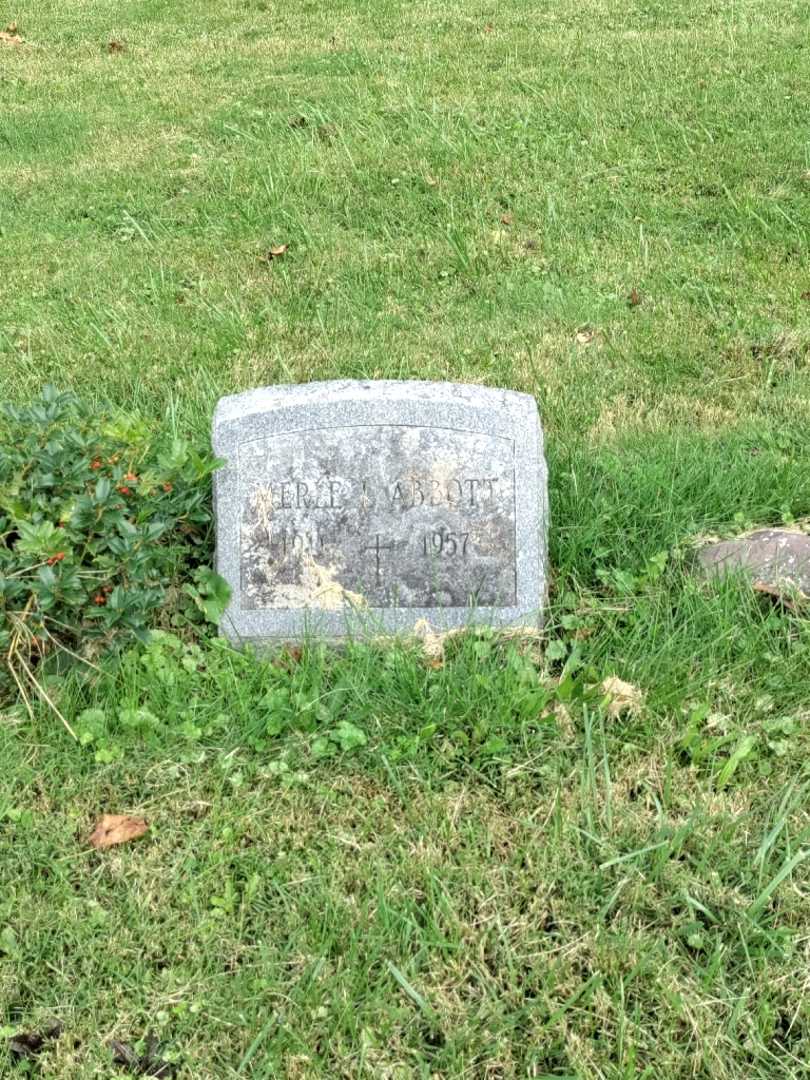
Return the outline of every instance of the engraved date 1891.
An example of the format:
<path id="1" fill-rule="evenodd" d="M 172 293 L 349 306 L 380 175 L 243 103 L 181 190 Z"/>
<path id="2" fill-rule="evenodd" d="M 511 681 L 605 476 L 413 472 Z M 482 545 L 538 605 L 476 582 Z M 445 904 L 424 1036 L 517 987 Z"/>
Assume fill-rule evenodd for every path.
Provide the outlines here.
<path id="1" fill-rule="evenodd" d="M 422 538 L 422 547 L 424 556 L 466 557 L 469 538 L 469 533 L 455 533 L 440 526 L 437 530 L 425 533 Z"/>

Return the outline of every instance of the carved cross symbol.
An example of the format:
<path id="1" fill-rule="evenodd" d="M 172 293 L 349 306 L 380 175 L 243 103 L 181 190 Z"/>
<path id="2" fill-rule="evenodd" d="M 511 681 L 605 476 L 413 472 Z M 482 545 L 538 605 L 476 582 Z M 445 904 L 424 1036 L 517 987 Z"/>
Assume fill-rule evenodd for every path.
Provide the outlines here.
<path id="1" fill-rule="evenodd" d="M 383 551 L 391 551 L 394 547 L 394 543 L 385 544 L 381 544 L 381 538 L 379 532 L 375 538 L 375 544 L 362 549 L 363 552 L 372 551 L 375 553 L 376 561 L 376 582 L 378 586 L 381 584 L 381 573 L 380 556 Z"/>

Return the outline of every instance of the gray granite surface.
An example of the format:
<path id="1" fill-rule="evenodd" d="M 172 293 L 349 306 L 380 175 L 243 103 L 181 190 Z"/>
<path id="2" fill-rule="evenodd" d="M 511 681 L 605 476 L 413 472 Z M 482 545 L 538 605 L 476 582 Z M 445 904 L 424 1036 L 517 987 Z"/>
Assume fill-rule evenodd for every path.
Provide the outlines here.
<path id="1" fill-rule="evenodd" d="M 547 498 L 541 427 L 534 398 L 515 392 L 449 383 L 340 381 L 263 388 L 220 400 L 212 423 L 214 451 L 227 462 L 215 475 L 217 567 L 232 587 L 232 598 L 221 629 L 233 641 L 259 643 L 297 640 L 310 633 L 336 639 L 363 634 L 407 632 L 423 619 L 437 632 L 476 622 L 494 625 L 538 625 L 546 591 Z"/>

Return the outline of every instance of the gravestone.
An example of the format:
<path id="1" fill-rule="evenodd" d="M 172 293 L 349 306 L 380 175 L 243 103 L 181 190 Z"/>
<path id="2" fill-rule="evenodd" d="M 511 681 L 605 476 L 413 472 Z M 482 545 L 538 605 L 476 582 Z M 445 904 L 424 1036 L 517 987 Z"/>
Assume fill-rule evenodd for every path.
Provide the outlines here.
<path id="1" fill-rule="evenodd" d="M 334 639 L 365 634 L 408 632 L 424 619 L 433 631 L 444 631 L 472 623 L 538 626 L 546 593 L 547 500 L 541 429 L 535 399 L 522 393 L 449 383 L 336 381 L 259 389 L 219 400 L 213 423 L 213 451 L 226 462 L 214 475 L 218 571 L 233 589 L 221 629 L 234 642 L 294 641 L 309 633 Z"/>

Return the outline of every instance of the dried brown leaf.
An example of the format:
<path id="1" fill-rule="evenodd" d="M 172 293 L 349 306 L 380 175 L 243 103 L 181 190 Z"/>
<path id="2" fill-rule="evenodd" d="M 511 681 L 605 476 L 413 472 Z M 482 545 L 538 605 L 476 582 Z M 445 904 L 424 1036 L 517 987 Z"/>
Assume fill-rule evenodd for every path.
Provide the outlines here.
<path id="1" fill-rule="evenodd" d="M 601 687 L 604 694 L 610 699 L 607 707 L 608 715 L 615 718 L 625 713 L 636 714 L 641 708 L 644 701 L 643 692 L 637 687 L 614 676 L 610 676 L 602 682 Z"/>
<path id="2" fill-rule="evenodd" d="M 575 338 L 576 343 L 580 345 L 587 345 L 592 343 L 596 337 L 596 330 L 589 327 L 585 327 L 576 332 Z"/>
<path id="3" fill-rule="evenodd" d="M 33 1058 L 43 1051 L 48 1040 L 54 1040 L 60 1037 L 62 1029 L 60 1022 L 54 1021 L 41 1032 L 21 1032 L 14 1035 L 8 1041 L 9 1056 L 13 1062 L 19 1061 L 25 1058 Z"/>
<path id="4" fill-rule="evenodd" d="M 107 51 L 111 54 L 115 54 L 123 52 L 125 48 L 124 44 L 121 41 L 113 39 L 108 42 Z"/>
<path id="5" fill-rule="evenodd" d="M 149 826 L 145 819 L 126 815 L 111 815 L 105 814 L 99 819 L 93 832 L 89 839 L 89 843 L 97 850 L 102 850 L 135 840 L 145 834 Z"/>
<path id="6" fill-rule="evenodd" d="M 555 702 L 551 708 L 552 713 L 557 721 L 561 733 L 566 740 L 570 741 L 574 739 L 576 735 L 576 728 L 569 710 L 565 704 L 560 702 Z"/>
<path id="7" fill-rule="evenodd" d="M 419 619 L 414 626 L 413 631 L 414 637 L 420 642 L 426 662 L 431 667 L 441 667 L 444 663 L 444 650 L 446 641 L 451 637 L 458 635 L 461 631 L 457 629 L 446 631 L 435 631 L 429 622 L 425 619 Z"/>
<path id="8" fill-rule="evenodd" d="M 805 605 L 808 598 L 799 590 L 791 590 L 787 588 L 780 588 L 775 584 L 758 580 L 753 583 L 753 590 L 769 597 L 782 607 L 795 613 L 799 612 Z"/>
<path id="9" fill-rule="evenodd" d="M 303 646 L 291 645 L 286 647 L 282 653 L 272 661 L 272 666 L 281 670 L 290 671 L 301 662 L 303 655 Z"/>
<path id="10" fill-rule="evenodd" d="M 513 225 L 513 215 L 507 212 L 502 215 L 500 219 L 501 223 L 507 226 Z"/>
<path id="11" fill-rule="evenodd" d="M 267 261 L 271 261 L 276 258 L 282 257 L 288 250 L 289 244 L 281 244 L 277 245 L 271 246 L 266 253 L 265 257 Z"/>
<path id="12" fill-rule="evenodd" d="M 6 44 L 19 45 L 23 44 L 23 39 L 17 32 L 16 24 L 12 23 L 6 30 L 0 32 L 0 43 Z"/>
<path id="13" fill-rule="evenodd" d="M 628 306 L 632 307 L 636 307 L 640 305 L 642 301 L 642 296 L 638 289 L 633 287 L 627 297 Z"/>
<path id="14" fill-rule="evenodd" d="M 139 1054 L 132 1045 L 118 1040 L 112 1040 L 109 1045 L 115 1064 L 125 1067 L 132 1075 L 159 1078 L 169 1078 L 175 1076 L 178 1066 L 160 1058 L 160 1048 L 157 1038 L 150 1034 L 146 1040 L 146 1046 L 143 1054 Z"/>

